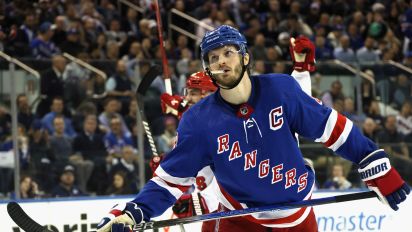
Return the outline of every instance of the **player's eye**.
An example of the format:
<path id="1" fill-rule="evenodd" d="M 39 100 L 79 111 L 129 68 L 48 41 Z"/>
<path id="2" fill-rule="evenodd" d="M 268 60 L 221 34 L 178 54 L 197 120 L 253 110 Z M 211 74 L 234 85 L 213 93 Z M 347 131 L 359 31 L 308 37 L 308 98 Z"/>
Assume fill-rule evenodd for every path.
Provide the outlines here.
<path id="1" fill-rule="evenodd" d="M 235 53 L 234 51 L 230 50 L 226 50 L 224 54 L 224 56 L 228 58 L 233 56 Z"/>
<path id="2" fill-rule="evenodd" d="M 211 63 L 215 63 L 218 62 L 219 58 L 219 56 L 215 55 L 211 55 L 209 58 L 209 62 Z"/>

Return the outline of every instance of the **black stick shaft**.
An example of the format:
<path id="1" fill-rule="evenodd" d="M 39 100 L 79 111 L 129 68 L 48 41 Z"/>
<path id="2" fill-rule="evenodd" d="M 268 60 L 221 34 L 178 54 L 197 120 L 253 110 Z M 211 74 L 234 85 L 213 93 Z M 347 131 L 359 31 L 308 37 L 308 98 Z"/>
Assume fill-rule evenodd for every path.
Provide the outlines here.
<path id="1" fill-rule="evenodd" d="M 329 197 L 314 199 L 306 200 L 298 202 L 293 202 L 261 207 L 249 208 L 224 212 L 220 212 L 207 214 L 184 218 L 171 219 L 159 221 L 154 221 L 140 224 L 134 226 L 133 231 L 141 231 L 151 229 L 173 226 L 181 224 L 189 224 L 189 223 L 206 221 L 234 217 L 248 215 L 254 213 L 269 211 L 276 211 L 292 209 L 313 206 L 335 203 L 358 200 L 377 197 L 376 193 L 372 191 L 367 192 L 361 192 L 348 194 Z"/>

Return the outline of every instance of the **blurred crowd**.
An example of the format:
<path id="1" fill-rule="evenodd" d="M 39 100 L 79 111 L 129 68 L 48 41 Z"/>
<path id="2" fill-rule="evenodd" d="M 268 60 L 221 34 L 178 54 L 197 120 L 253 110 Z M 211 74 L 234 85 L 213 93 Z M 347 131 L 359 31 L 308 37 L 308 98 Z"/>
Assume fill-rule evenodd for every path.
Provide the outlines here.
<path id="1" fill-rule="evenodd" d="M 137 104 L 134 93 L 141 76 L 155 63 L 161 60 L 154 7 L 149 0 L 129 0 L 141 8 L 141 13 L 114 0 L 41 0 L 36 1 L 6 0 L 0 2 L 0 50 L 25 61 L 44 61 L 46 65 L 34 68 L 41 72 L 40 85 L 41 101 L 33 106 L 25 93 L 20 93 L 16 99 L 18 111 L 18 144 L 21 174 L 20 196 L 26 198 L 51 196 L 55 197 L 72 196 L 133 194 L 137 192 L 139 183 L 147 181 L 138 179 L 139 162 L 144 163 L 147 179 L 151 176 L 148 163 L 152 154 L 146 138 L 143 148 L 138 147 Z M 239 28 L 247 38 L 250 52 L 254 60 L 253 74 L 270 72 L 289 73 L 289 38 L 301 35 L 309 37 L 316 45 L 316 60 L 325 61 L 336 59 L 349 63 L 373 64 L 393 60 L 412 67 L 412 1 L 334 0 L 166 0 L 160 1 L 166 53 L 168 59 L 174 93 L 183 94 L 187 75 L 201 70 L 198 44 L 206 30 L 174 14 L 166 17 L 173 7 L 212 27 L 227 24 Z M 323 77 L 320 72 L 312 74 L 313 95 L 353 120 L 370 139 L 382 145 L 391 156 L 393 163 L 409 183 L 411 183 L 412 121 L 411 97 L 412 93 L 410 75 L 403 73 L 389 77 L 372 68 L 364 71 L 377 80 L 376 86 L 367 81 L 361 83 L 361 112 L 354 96 L 345 96 L 343 84 L 338 80 L 332 82 L 329 89 L 321 89 L 319 83 Z M 344 189 L 361 186 L 354 166 L 321 151 L 315 150 L 315 155 L 303 150 L 313 161 L 318 171 L 318 188 Z M 178 122 L 175 117 L 161 115 L 159 95 L 166 91 L 162 79 L 157 77 L 145 97 L 146 111 L 160 152 L 167 152 L 171 149 Z M 6 152 L 12 149 L 10 110 L 4 101 L 0 104 L 0 150 Z M 13 198 L 13 168 L 0 165 L 0 196 Z M 107 80 L 65 57 L 65 52 L 86 62 L 104 64 L 99 67 L 108 75 Z M 198 36 L 198 41 L 176 32 L 168 34 L 170 23 Z M 145 160 L 139 160 L 137 154 L 144 150 Z M 388 114 L 383 109 L 391 106 L 393 114 Z"/>

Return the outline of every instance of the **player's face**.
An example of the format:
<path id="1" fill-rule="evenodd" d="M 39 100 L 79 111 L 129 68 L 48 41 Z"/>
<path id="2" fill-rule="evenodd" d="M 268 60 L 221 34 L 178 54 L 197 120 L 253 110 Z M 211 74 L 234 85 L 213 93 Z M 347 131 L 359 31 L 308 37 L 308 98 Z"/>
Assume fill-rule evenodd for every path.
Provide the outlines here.
<path id="1" fill-rule="evenodd" d="M 242 69 L 241 61 L 242 57 L 239 53 L 238 49 L 234 46 L 224 46 L 211 51 L 208 54 L 208 60 L 209 66 L 211 71 L 222 70 L 225 72 L 221 74 L 217 74 L 213 75 L 219 85 L 224 86 L 222 87 L 230 86 L 234 83 L 240 78 L 240 74 Z"/>
<path id="2" fill-rule="evenodd" d="M 189 107 L 195 104 L 201 100 L 202 98 L 202 91 L 199 89 L 191 88 L 187 88 L 185 97 L 188 102 L 188 105 Z"/>

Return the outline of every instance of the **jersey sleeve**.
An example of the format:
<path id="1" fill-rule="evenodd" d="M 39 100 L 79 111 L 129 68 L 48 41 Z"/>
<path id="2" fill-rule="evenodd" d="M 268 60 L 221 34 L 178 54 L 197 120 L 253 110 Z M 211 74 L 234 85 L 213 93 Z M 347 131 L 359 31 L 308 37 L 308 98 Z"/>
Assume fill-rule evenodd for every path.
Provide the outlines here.
<path id="1" fill-rule="evenodd" d="M 303 91 L 309 95 L 310 96 L 312 96 L 312 92 L 311 79 L 310 73 L 307 71 L 299 72 L 295 70 L 291 73 L 291 75 L 299 84 Z"/>
<path id="2" fill-rule="evenodd" d="M 287 91 L 285 94 L 286 98 L 285 102 L 286 106 L 286 111 L 288 122 L 291 128 L 301 136 L 323 144 L 325 146 L 331 149 L 339 155 L 355 163 L 358 163 L 365 157 L 378 149 L 376 144 L 361 134 L 360 130 L 354 125 L 352 121 L 347 118 L 333 109 L 323 105 L 320 101 L 306 94 L 300 87 L 296 81 L 290 79 L 293 91 Z"/>
<path id="3" fill-rule="evenodd" d="M 203 139 L 201 137 L 202 132 L 199 126 L 193 123 L 196 119 L 192 117 L 183 117 L 179 125 L 176 146 L 166 155 L 164 159 L 156 170 L 153 177 L 144 187 L 133 201 L 141 207 L 145 220 L 146 221 L 152 218 L 160 215 L 176 202 L 175 201 L 195 183 L 197 173 L 204 167 L 210 164 L 209 157 L 206 151 Z M 188 116 L 186 112 L 184 116 Z"/>

